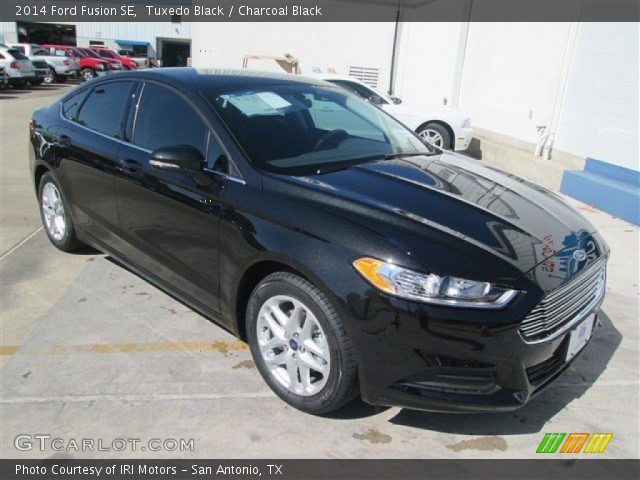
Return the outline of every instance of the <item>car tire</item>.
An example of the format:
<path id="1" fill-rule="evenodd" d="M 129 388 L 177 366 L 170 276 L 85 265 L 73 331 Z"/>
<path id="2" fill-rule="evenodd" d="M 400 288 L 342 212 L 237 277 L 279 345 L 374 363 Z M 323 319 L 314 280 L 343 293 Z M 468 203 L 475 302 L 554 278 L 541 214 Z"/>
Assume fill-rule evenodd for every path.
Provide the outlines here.
<path id="1" fill-rule="evenodd" d="M 40 209 L 40 214 L 44 229 L 51 243 L 57 248 L 65 252 L 71 252 L 78 249 L 82 244 L 77 237 L 75 228 L 71 217 L 69 205 L 65 198 L 59 185 L 54 176 L 49 171 L 41 177 L 38 190 L 38 201 Z"/>
<path id="2" fill-rule="evenodd" d="M 45 75 L 43 79 L 45 84 L 51 84 L 55 83 L 56 79 L 56 74 L 54 69 L 50 67 L 49 72 Z"/>
<path id="3" fill-rule="evenodd" d="M 439 123 L 431 122 L 418 128 L 416 132 L 422 139 L 444 150 L 450 150 L 452 146 L 452 141 L 451 136 L 446 127 Z"/>
<path id="4" fill-rule="evenodd" d="M 86 68 L 81 71 L 80 75 L 83 81 L 87 81 L 92 79 L 96 77 L 98 75 L 93 70 L 89 68 Z"/>
<path id="5" fill-rule="evenodd" d="M 316 415 L 326 414 L 342 407 L 358 394 L 357 370 L 354 351 L 334 305 L 321 290 L 308 281 L 293 273 L 277 272 L 265 277 L 252 292 L 247 307 L 247 334 L 253 359 L 264 380 L 281 399 L 297 409 Z M 277 318 L 283 319 L 282 314 L 289 315 L 284 323 L 280 323 Z M 294 310 L 299 313 L 294 324 L 292 319 Z M 279 315 L 272 314 L 275 308 Z"/>

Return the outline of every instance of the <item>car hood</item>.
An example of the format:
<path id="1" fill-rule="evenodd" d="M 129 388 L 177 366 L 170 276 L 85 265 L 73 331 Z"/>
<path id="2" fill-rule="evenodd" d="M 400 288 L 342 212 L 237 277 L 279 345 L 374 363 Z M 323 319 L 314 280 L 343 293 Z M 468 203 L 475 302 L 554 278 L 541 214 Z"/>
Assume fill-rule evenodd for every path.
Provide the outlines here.
<path id="1" fill-rule="evenodd" d="M 512 267 L 503 272 L 501 281 L 512 282 L 545 260 L 555 256 L 561 251 L 581 243 L 595 231 L 594 227 L 581 215 L 557 195 L 518 177 L 484 166 L 481 162 L 450 153 L 431 156 L 416 156 L 370 162 L 339 171 L 304 177 L 280 176 L 305 188 L 298 191 L 302 201 L 313 202 L 337 212 L 352 221 L 366 222 L 368 228 L 385 236 L 427 268 L 438 262 L 434 253 L 425 250 L 425 242 L 415 241 L 415 236 L 427 235 L 443 244 L 442 252 L 446 252 L 449 245 L 464 243 L 466 247 L 459 251 L 481 251 L 483 255 L 475 255 L 476 260 L 487 261 L 487 257 L 506 262 Z M 306 188 L 327 194 L 322 196 L 304 194 Z M 433 235 L 434 229 L 440 235 Z"/>

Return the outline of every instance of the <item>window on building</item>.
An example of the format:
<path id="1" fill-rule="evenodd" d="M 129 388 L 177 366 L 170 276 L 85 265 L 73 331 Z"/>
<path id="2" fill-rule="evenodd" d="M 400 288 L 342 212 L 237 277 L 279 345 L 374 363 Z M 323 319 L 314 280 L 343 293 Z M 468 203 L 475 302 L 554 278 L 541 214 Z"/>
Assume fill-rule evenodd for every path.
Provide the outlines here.
<path id="1" fill-rule="evenodd" d="M 80 112 L 77 118 L 78 123 L 108 136 L 117 138 L 121 127 L 127 103 L 132 86 L 132 82 L 124 81 L 118 81 L 99 85 L 94 88 L 84 103 Z"/>
<path id="2" fill-rule="evenodd" d="M 133 138 L 134 143 L 139 146 L 152 151 L 162 147 L 180 145 L 189 145 L 196 148 L 205 156 L 208 130 L 201 118 L 190 105 L 177 94 L 166 88 L 155 84 L 147 83 L 144 88 L 137 115 Z"/>

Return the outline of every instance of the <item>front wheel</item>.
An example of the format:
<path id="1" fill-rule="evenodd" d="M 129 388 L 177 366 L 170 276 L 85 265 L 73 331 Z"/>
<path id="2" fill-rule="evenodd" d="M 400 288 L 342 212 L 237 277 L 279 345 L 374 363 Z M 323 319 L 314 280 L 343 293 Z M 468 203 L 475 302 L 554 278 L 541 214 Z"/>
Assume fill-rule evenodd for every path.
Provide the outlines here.
<path id="1" fill-rule="evenodd" d="M 39 184 L 38 194 L 42 223 L 49 239 L 54 246 L 63 251 L 68 252 L 76 250 L 81 244 L 77 238 L 73 222 L 71 218 L 69 206 L 62 195 L 60 187 L 55 178 L 51 173 L 47 172 L 42 177 Z"/>
<path id="2" fill-rule="evenodd" d="M 440 124 L 431 122 L 419 128 L 416 132 L 424 141 L 437 147 L 444 150 L 450 150 L 452 146 L 452 141 L 451 136 L 447 128 Z"/>
<path id="3" fill-rule="evenodd" d="M 336 310 L 328 298 L 316 287 L 306 280 L 292 273 L 278 272 L 268 276 L 260 282 L 251 295 L 247 310 L 247 329 L 251 353 L 261 375 L 273 391 L 283 400 L 296 408 L 309 413 L 320 415 L 339 409 L 356 396 L 358 392 L 356 364 L 353 349 Z"/>

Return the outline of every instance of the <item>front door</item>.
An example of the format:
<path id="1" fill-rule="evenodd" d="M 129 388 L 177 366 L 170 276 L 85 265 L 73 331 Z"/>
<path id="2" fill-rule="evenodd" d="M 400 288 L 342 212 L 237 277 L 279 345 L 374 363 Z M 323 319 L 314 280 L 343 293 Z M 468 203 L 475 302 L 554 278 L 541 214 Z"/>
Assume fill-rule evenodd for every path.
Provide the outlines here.
<path id="1" fill-rule="evenodd" d="M 200 150 L 206 159 L 210 134 L 207 126 L 185 96 L 170 87 L 148 82 L 142 88 L 129 139 L 121 147 L 119 153 L 120 168 L 116 181 L 116 186 L 122 238 L 126 257 L 142 268 L 200 305 L 215 312 L 219 311 L 219 227 L 223 184 L 212 177 L 210 183 L 195 179 L 182 171 L 168 171 L 155 168 L 149 162 L 151 152 L 164 146 L 189 145 Z"/>

